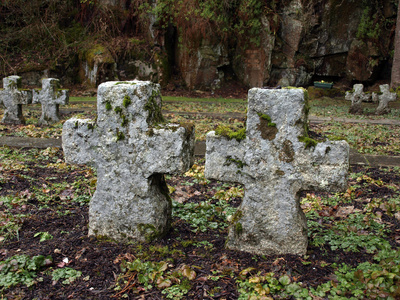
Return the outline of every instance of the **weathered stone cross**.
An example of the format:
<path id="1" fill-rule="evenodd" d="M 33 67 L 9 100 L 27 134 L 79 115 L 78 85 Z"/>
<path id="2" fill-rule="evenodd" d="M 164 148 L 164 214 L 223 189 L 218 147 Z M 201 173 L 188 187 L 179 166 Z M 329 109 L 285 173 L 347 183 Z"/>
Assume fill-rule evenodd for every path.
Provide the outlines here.
<path id="1" fill-rule="evenodd" d="M 69 101 L 69 91 L 65 89 L 61 90 L 59 80 L 54 78 L 43 78 L 42 81 L 42 90 L 33 90 L 33 103 L 41 103 L 42 109 L 42 113 L 38 124 L 46 125 L 60 121 L 59 114 L 59 105 L 67 105 Z"/>
<path id="2" fill-rule="evenodd" d="M 353 86 L 353 91 L 350 91 L 346 92 L 345 99 L 347 100 L 351 100 L 351 106 L 349 110 L 349 113 L 356 114 L 361 114 L 363 113 L 362 102 L 366 102 L 371 101 L 371 94 L 368 94 L 364 93 L 363 88 L 364 88 L 363 84 L 356 84 L 354 85 Z"/>
<path id="3" fill-rule="evenodd" d="M 175 124 L 162 124 L 161 99 L 158 84 L 136 81 L 128 82 L 107 82 L 98 86 L 97 108 L 98 114 L 97 122 L 87 119 L 83 120 L 74 118 L 65 122 L 63 129 L 63 147 L 66 161 L 70 163 L 94 165 L 97 169 L 97 188 L 90 203 L 89 214 L 89 235 L 105 236 L 118 241 L 134 240 L 142 241 L 154 239 L 166 233 L 169 228 L 171 215 L 171 201 L 163 175 L 186 171 L 193 164 L 194 142 L 194 125 L 182 126 Z"/>
<path id="4" fill-rule="evenodd" d="M 345 141 L 325 142 L 317 143 L 307 137 L 307 111 L 304 91 L 300 89 L 289 89 L 273 90 L 254 88 L 248 92 L 248 106 L 246 136 L 244 140 L 229 139 L 229 137 L 219 136 L 213 131 L 207 134 L 205 177 L 219 180 L 242 183 L 245 187 L 245 194 L 241 206 L 233 217 L 226 244 L 228 248 L 259 254 L 305 254 L 307 246 L 307 229 L 306 218 L 300 207 L 299 192 L 306 190 L 338 191 L 346 187 L 347 181 L 349 146 Z"/>
<path id="5" fill-rule="evenodd" d="M 390 89 L 388 84 L 384 84 L 379 86 L 380 88 L 380 93 L 372 93 L 372 97 L 373 101 L 377 102 L 380 101 L 376 110 L 376 114 L 379 115 L 390 113 L 389 102 L 394 101 L 396 101 L 398 95 L 394 92 L 390 92 Z"/>
<path id="6" fill-rule="evenodd" d="M 11 76 L 3 78 L 3 85 L 4 89 L 0 89 L 0 105 L 2 102 L 5 107 L 4 115 L 2 119 L 2 123 L 17 124 L 24 124 L 25 122 L 22 111 L 22 105 L 32 103 L 32 90 L 24 90 L 20 89 L 21 85 L 21 77 L 17 76 Z"/>

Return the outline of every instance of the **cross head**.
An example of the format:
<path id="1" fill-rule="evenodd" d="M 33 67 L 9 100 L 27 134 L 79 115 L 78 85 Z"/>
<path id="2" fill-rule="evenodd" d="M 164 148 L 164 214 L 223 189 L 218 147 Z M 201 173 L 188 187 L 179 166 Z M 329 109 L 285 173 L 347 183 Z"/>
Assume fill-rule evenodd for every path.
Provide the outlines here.
<path id="1" fill-rule="evenodd" d="M 4 115 L 1 122 L 11 124 L 25 124 L 25 119 L 22 112 L 22 105 L 32 103 L 32 90 L 21 90 L 21 76 L 11 76 L 3 78 L 3 89 L 0 89 L 0 104 L 2 103 L 5 107 Z"/>
<path id="2" fill-rule="evenodd" d="M 162 236 L 168 231 L 171 219 L 171 201 L 163 174 L 170 174 L 187 171 L 193 163 L 194 145 L 194 129 L 192 124 L 184 125 L 163 123 L 163 117 L 161 113 L 161 98 L 158 84 L 140 81 L 129 81 L 127 82 L 106 82 L 98 86 L 97 106 L 98 116 L 96 121 L 72 118 L 66 121 L 63 127 L 62 143 L 66 161 L 69 163 L 93 165 L 97 170 L 97 187 L 89 206 L 89 235 L 104 236 L 119 241 L 135 240 L 140 241 L 150 240 Z"/>
<path id="3" fill-rule="evenodd" d="M 306 218 L 300 206 L 299 193 L 306 190 L 336 192 L 344 189 L 347 185 L 347 175 L 349 167 L 349 145 L 344 141 L 333 141 L 317 142 L 308 137 L 307 120 L 307 92 L 302 89 L 266 89 L 254 88 L 249 90 L 246 134 L 244 139 L 235 139 L 228 136 L 219 135 L 214 131 L 207 133 L 205 174 L 207 178 L 244 184 L 245 194 L 241 205 L 232 217 L 226 244 L 227 248 L 258 254 L 305 254 L 308 242 Z"/>
<path id="4" fill-rule="evenodd" d="M 42 109 L 42 113 L 38 124 L 46 125 L 58 122 L 60 120 L 59 111 L 59 105 L 67 105 L 69 101 L 69 91 L 64 89 L 60 89 L 60 84 L 58 79 L 52 78 L 43 78 L 42 81 L 42 90 L 33 90 L 33 103 L 41 103 Z"/>

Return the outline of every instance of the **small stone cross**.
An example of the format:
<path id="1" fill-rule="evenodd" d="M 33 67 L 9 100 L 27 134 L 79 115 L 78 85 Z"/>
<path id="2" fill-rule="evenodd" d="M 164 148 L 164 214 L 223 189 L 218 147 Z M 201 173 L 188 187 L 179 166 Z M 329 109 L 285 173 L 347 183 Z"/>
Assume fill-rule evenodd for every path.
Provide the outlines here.
<path id="1" fill-rule="evenodd" d="M 25 124 L 25 120 L 23 116 L 22 109 L 22 104 L 28 104 L 32 103 L 32 91 L 28 90 L 21 90 L 21 77 L 17 76 L 10 76 L 3 78 L 3 85 L 4 89 L 0 89 L 0 105 L 2 102 L 5 107 L 4 115 L 2 119 L 2 123 L 17 124 Z"/>
<path id="2" fill-rule="evenodd" d="M 362 102 L 366 102 L 371 101 L 371 94 L 367 94 L 363 92 L 363 88 L 364 88 L 363 84 L 356 84 L 354 85 L 353 86 L 353 91 L 350 91 L 346 92 L 345 99 L 347 100 L 351 100 L 351 106 L 349 110 L 349 113 L 356 114 L 361 114 L 363 113 Z"/>
<path id="3" fill-rule="evenodd" d="M 54 78 L 43 78 L 42 81 L 42 90 L 33 90 L 33 103 L 41 103 L 42 109 L 42 113 L 38 124 L 47 125 L 58 122 L 60 120 L 59 113 L 59 105 L 67 105 L 69 101 L 69 90 L 61 90 L 59 80 Z"/>
<path id="4" fill-rule="evenodd" d="M 376 110 L 376 114 L 379 115 L 390 113 L 389 102 L 394 101 L 396 101 L 397 97 L 396 93 L 392 92 L 390 92 L 390 89 L 388 84 L 383 84 L 385 85 L 380 85 L 380 93 L 372 93 L 372 97 L 374 101 L 380 101 Z"/>
<path id="5" fill-rule="evenodd" d="M 171 200 L 163 175 L 186 171 L 193 164 L 194 144 L 194 130 L 193 125 L 184 126 L 162 123 L 161 100 L 158 84 L 140 81 L 131 81 L 127 82 L 107 82 L 99 85 L 97 104 L 98 117 L 96 121 L 72 118 L 64 123 L 62 141 L 66 163 L 87 164 L 97 167 L 97 187 L 89 206 L 89 235 L 104 236 L 119 241 L 136 240 L 140 241 L 151 240 L 165 234 L 169 228 L 171 217 Z"/>
<path id="6" fill-rule="evenodd" d="M 307 228 L 306 219 L 299 202 L 299 193 L 306 190 L 337 191 L 344 189 L 347 184 L 347 174 L 349 166 L 349 145 L 344 141 L 328 141 L 319 143 L 307 137 L 307 117 L 305 93 L 302 89 L 264 89 L 254 88 L 249 91 L 246 135 L 245 139 L 238 140 L 218 135 L 213 131 L 207 134 L 205 176 L 217 180 L 242 183 L 245 187 L 245 194 L 241 205 L 233 216 L 226 245 L 229 248 L 259 254 L 305 254 L 307 246 Z"/>

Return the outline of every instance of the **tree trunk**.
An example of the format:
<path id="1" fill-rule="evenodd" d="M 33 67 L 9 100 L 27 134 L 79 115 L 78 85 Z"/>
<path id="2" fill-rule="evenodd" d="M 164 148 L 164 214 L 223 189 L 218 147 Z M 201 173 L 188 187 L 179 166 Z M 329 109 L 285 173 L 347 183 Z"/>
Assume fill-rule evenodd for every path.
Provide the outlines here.
<path id="1" fill-rule="evenodd" d="M 393 60 L 391 78 L 391 86 L 394 90 L 395 89 L 400 86 L 400 0 L 399 0 L 396 24 L 395 35 L 395 43 Z"/>

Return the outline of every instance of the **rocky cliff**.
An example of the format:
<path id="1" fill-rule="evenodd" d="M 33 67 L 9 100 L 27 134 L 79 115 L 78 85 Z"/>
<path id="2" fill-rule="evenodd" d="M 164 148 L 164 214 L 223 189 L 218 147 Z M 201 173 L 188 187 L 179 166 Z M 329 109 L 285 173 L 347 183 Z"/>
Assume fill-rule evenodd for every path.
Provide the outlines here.
<path id="1" fill-rule="evenodd" d="M 71 10 L 68 21 L 74 18 L 73 23 L 64 22 L 63 33 L 71 32 L 78 36 L 72 28 L 81 28 L 79 33 L 93 31 L 90 41 L 84 40 L 71 50 L 72 40 L 68 46 L 71 52 L 65 51 L 53 63 L 35 64 L 34 68 L 14 66 L 9 62 L 2 68 L 0 78 L 12 72 L 21 75 L 33 85 L 43 74 L 58 77 L 63 81 L 73 83 L 80 82 L 93 87 L 107 80 L 143 79 L 167 84 L 172 77 L 181 79 L 189 89 L 215 89 L 228 80 L 235 78 L 249 87 L 276 86 L 307 86 L 317 79 L 339 81 L 349 84 L 360 82 L 370 84 L 376 81 L 389 81 L 392 58 L 394 33 L 397 9 L 395 0 L 273 0 L 269 1 L 249 0 L 218 1 L 212 0 L 203 1 L 195 0 L 172 1 L 162 0 L 134 1 L 128 0 L 80 0 L 77 11 Z M 5 5 L 2 11 L 9 16 L 13 9 Z M 77 6 L 73 0 L 67 0 L 71 8 Z M 42 34 L 53 29 L 47 24 Z M 11 25 L 19 24 L 6 20 Z M 55 38 L 53 33 L 49 38 Z"/>

